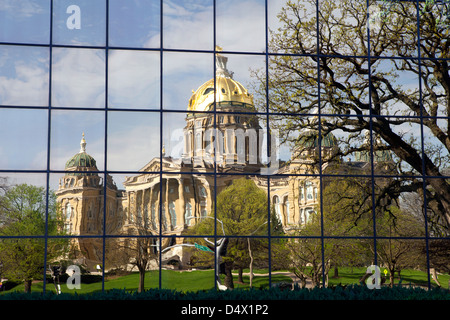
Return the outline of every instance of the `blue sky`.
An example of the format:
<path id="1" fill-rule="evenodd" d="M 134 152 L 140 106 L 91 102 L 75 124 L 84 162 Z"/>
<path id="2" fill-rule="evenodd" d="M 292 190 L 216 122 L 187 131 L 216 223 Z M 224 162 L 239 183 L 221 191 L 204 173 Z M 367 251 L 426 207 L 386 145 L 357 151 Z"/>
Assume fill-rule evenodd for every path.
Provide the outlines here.
<path id="1" fill-rule="evenodd" d="M 106 45 L 106 8 L 104 0 L 54 0 L 53 31 L 53 44 L 58 45 L 70 45 L 74 48 L 53 47 L 51 58 L 49 48 L 50 0 L 0 0 L 0 43 L 32 43 L 36 46 L 0 45 L 0 104 L 18 107 L 0 109 L 0 133 L 3 138 L 0 143 L 0 168 L 8 170 L 46 170 L 47 163 L 48 109 L 37 110 L 21 108 L 25 106 L 47 107 L 50 97 L 52 106 L 60 108 L 78 108 L 79 110 L 55 110 L 51 111 L 50 170 L 62 170 L 66 161 L 78 151 L 82 132 L 86 135 L 88 153 L 96 159 L 100 170 L 104 169 L 105 136 L 104 131 L 106 120 L 108 125 L 108 170 L 138 170 L 159 153 L 159 114 L 155 112 L 109 112 L 107 121 L 103 109 L 107 101 L 109 108 L 159 109 L 161 104 L 160 89 L 160 50 L 131 50 L 111 49 L 107 58 L 103 48 L 86 48 Z M 265 44 L 265 0 L 216 0 L 216 43 L 228 51 L 264 52 Z M 169 0 L 163 2 L 163 44 L 167 49 L 213 50 L 213 0 Z M 109 0 L 109 45 L 113 47 L 126 47 L 159 49 L 161 44 L 160 29 L 160 1 L 128 0 Z M 171 110 L 185 111 L 192 91 L 213 77 L 214 57 L 211 53 L 191 53 L 165 52 L 163 56 L 163 108 Z M 264 56 L 231 55 L 227 66 L 234 74 L 234 78 L 248 87 L 251 82 L 250 69 L 263 68 Z M 164 114 L 163 131 L 166 149 L 176 145 L 177 141 L 170 141 L 171 134 L 184 126 L 184 112 L 179 114 Z M 67 29 L 66 21 L 74 13 L 66 11 L 71 4 L 80 7 L 81 29 Z M 270 25 L 274 27 L 281 0 L 270 1 Z M 52 78 L 49 84 L 49 70 L 50 60 L 52 64 Z M 106 58 L 110 67 L 106 70 Z M 108 75 L 106 91 L 106 71 Z"/>
<path id="2" fill-rule="evenodd" d="M 51 111 L 51 128 L 50 170 L 63 170 L 65 162 L 78 151 L 82 132 L 86 135 L 88 153 L 96 158 L 100 171 L 105 169 L 104 147 L 108 148 L 107 165 L 109 170 L 137 171 L 153 158 L 159 155 L 159 133 L 161 129 L 167 153 L 177 145 L 177 141 L 170 141 L 172 134 L 184 126 L 184 113 L 164 113 L 162 128 L 158 112 L 109 112 L 107 118 L 103 109 L 106 103 L 111 108 L 145 110 L 162 108 L 169 110 L 185 111 L 192 91 L 213 77 L 214 57 L 212 53 L 164 52 L 162 58 L 163 74 L 161 74 L 160 0 L 109 0 L 109 45 L 113 48 L 107 53 L 100 47 L 106 45 L 106 8 L 104 0 L 54 0 L 53 41 L 54 45 L 68 45 L 72 48 L 53 47 L 51 58 L 49 48 L 50 0 L 0 0 L 0 43 L 32 43 L 36 46 L 0 45 L 0 104 L 18 107 L 0 110 L 0 169 L 15 170 L 46 170 L 47 163 L 48 110 L 23 109 L 23 106 L 48 107 L 50 97 L 52 107 L 69 109 Z M 163 0 L 163 47 L 168 49 L 213 51 L 214 12 L 212 0 Z M 228 51 L 263 53 L 265 46 L 265 0 L 216 0 L 216 43 Z M 228 69 L 234 73 L 234 78 L 250 89 L 253 80 L 249 69 L 265 68 L 264 55 L 228 54 Z M 81 30 L 67 29 L 66 21 L 73 13 L 66 11 L 71 4 L 80 7 Z M 277 15 L 284 1 L 269 0 L 269 29 L 276 30 L 278 26 Z M 402 77 L 413 88 L 417 88 L 417 79 Z M 108 138 L 105 146 L 105 122 L 108 127 Z M 51 60 L 52 78 L 49 84 L 49 70 Z M 289 154 L 282 151 L 282 159 Z M 136 50 L 124 50 L 129 46 Z M 163 89 L 161 98 L 161 76 Z M 80 110 L 69 110 L 72 106 Z M 409 129 L 417 132 L 417 128 Z"/>

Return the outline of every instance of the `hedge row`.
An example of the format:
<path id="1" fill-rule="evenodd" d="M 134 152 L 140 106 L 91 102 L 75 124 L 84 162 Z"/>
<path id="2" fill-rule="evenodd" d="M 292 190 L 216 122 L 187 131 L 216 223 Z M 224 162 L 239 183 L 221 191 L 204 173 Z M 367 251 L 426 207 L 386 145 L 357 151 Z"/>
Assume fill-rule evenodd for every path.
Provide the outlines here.
<path id="1" fill-rule="evenodd" d="M 264 289 L 260 290 L 256 289 L 245 290 L 239 289 L 228 291 L 223 291 L 209 290 L 193 292 L 181 292 L 172 290 L 158 289 L 151 289 L 141 293 L 131 292 L 124 289 L 116 289 L 86 294 L 68 293 L 57 295 L 51 292 L 45 293 L 30 293 L 14 292 L 0 295 L 0 300 L 276 300 L 391 300 L 450 300 L 450 291 L 445 289 L 437 288 L 433 288 L 429 290 L 418 288 L 396 287 L 392 288 L 386 287 L 371 290 L 362 285 L 344 287 L 323 288 L 284 290 L 280 288 Z"/>

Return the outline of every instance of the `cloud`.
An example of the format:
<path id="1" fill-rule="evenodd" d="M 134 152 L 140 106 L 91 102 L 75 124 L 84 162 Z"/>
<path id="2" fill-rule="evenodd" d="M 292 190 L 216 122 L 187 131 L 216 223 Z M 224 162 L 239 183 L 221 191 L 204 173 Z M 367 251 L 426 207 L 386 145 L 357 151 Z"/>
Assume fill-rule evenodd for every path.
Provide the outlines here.
<path id="1" fill-rule="evenodd" d="M 110 53 L 109 59 L 108 100 L 109 107 L 132 108 L 151 108 L 155 109 L 160 107 L 159 97 L 160 93 L 159 53 L 152 52 L 138 51 L 115 50 Z"/>
<path id="2" fill-rule="evenodd" d="M 107 159 L 107 164 L 108 170 L 117 171 L 138 171 L 154 157 L 159 157 L 160 153 L 159 124 L 160 117 L 159 113 L 147 112 L 125 112 L 120 111 L 109 113 L 108 121 L 108 128 L 112 129 L 108 132 Z"/>
<path id="3" fill-rule="evenodd" d="M 80 107 L 103 108 L 105 105 L 105 54 L 104 50 L 90 49 L 58 48 L 54 48 L 52 84 L 52 105 L 60 107 Z"/>
<path id="4" fill-rule="evenodd" d="M 231 1 L 219 1 L 217 9 L 217 22 L 216 26 L 217 34 L 217 43 L 227 51 L 246 51 L 261 52 L 265 51 L 265 2 L 260 0 L 244 1 L 239 1 L 233 0 Z"/>
<path id="5" fill-rule="evenodd" d="M 163 37 L 164 47 L 167 48 L 213 50 L 213 10 L 212 1 L 198 1 L 194 2 L 190 1 L 179 2 L 170 0 L 163 3 L 163 24 L 164 22 Z M 160 35 L 153 35 L 144 46 L 147 47 L 152 44 L 159 43 L 159 39 Z"/>
<path id="6" fill-rule="evenodd" d="M 44 106 L 48 105 L 48 50 L 44 50 L 40 48 L 25 48 L 9 46 L 0 48 L 0 82 L 0 103 L 5 105 Z"/>
<path id="7" fill-rule="evenodd" d="M 15 0 L 2 0 L 0 3 L 0 11 L 4 11 L 8 12 L 8 15 L 12 15 L 17 18 L 28 18 L 34 16 L 34 15 L 43 13 L 48 11 L 48 5 L 45 10 L 42 5 L 42 0 L 41 2 L 30 0 L 23 0 L 19 1 Z"/>

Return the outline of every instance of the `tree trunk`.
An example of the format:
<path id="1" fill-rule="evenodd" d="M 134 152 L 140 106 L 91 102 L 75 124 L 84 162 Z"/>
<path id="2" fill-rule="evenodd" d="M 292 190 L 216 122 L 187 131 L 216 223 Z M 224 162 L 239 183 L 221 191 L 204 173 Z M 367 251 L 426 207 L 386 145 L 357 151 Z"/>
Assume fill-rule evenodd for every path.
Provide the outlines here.
<path id="1" fill-rule="evenodd" d="M 332 277 L 336 278 L 339 278 L 338 268 L 335 264 L 334 269 L 334 276 Z"/>
<path id="2" fill-rule="evenodd" d="M 28 279 L 24 281 L 24 292 L 26 293 L 30 293 L 31 291 L 32 280 L 30 279 Z"/>
<path id="3" fill-rule="evenodd" d="M 140 293 L 144 291 L 145 277 L 145 269 L 139 268 L 139 283 L 138 292 Z"/>
<path id="4" fill-rule="evenodd" d="M 225 269 L 225 274 L 224 285 L 229 289 L 234 289 L 234 286 L 232 272 L 232 267 L 233 263 L 232 261 L 230 262 L 228 261 L 224 263 Z"/>
<path id="5" fill-rule="evenodd" d="M 239 267 L 238 272 L 238 282 L 240 283 L 244 283 L 243 278 L 243 268 L 241 267 Z"/>
<path id="6" fill-rule="evenodd" d="M 250 278 L 249 285 L 251 287 L 252 287 L 253 273 L 253 258 L 251 248 L 250 242 L 250 238 L 248 238 L 248 247 L 250 259 L 250 265 L 249 267 L 250 271 L 249 280 Z"/>
<path id="7" fill-rule="evenodd" d="M 423 171 L 422 165 L 425 164 L 425 173 L 429 176 L 439 177 L 435 179 L 428 179 L 427 181 L 435 192 L 435 196 L 442 207 L 438 213 L 442 219 L 442 223 L 448 227 L 450 227 L 450 187 L 448 184 L 446 179 L 442 179 L 439 170 L 426 154 L 423 160 L 416 150 L 399 136 L 392 131 L 389 125 L 386 121 L 380 121 L 377 123 L 382 125 L 378 128 L 377 133 L 392 147 L 392 151 L 400 158 L 411 165 L 415 169 L 419 172 Z"/>
<path id="8" fill-rule="evenodd" d="M 389 270 L 390 274 L 390 287 L 392 288 L 394 284 L 395 276 L 395 269 L 391 269 Z"/>

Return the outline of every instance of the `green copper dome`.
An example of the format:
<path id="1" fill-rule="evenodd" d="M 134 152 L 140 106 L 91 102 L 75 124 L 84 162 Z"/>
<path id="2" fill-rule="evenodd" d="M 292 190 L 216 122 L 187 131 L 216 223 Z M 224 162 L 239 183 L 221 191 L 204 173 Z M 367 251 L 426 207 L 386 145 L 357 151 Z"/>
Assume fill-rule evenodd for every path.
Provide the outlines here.
<path id="1" fill-rule="evenodd" d="M 319 135 L 317 131 L 315 130 L 306 130 L 306 131 L 302 133 L 298 144 L 304 148 L 315 148 L 319 146 Z M 320 144 L 321 144 L 321 147 L 326 147 L 331 148 L 337 146 L 338 144 L 336 137 L 330 132 L 322 137 Z"/>
<path id="2" fill-rule="evenodd" d="M 66 162 L 65 167 L 66 171 L 68 169 L 85 171 L 97 171 L 96 161 L 93 157 L 86 153 L 86 142 L 84 138 L 84 134 L 83 133 L 83 137 L 80 143 L 81 148 L 79 152 L 72 157 Z"/>
<path id="3" fill-rule="evenodd" d="M 374 133 L 373 150 L 373 162 L 392 162 L 393 160 L 390 150 L 383 149 L 385 146 L 380 139 L 379 135 L 375 134 Z M 355 157 L 356 161 L 369 162 L 371 161 L 370 142 L 370 134 L 367 130 L 365 136 L 366 134 L 365 140 L 363 146 L 367 149 L 365 150 L 356 152 Z M 377 147 L 381 147 L 378 150 Z"/>
<path id="4" fill-rule="evenodd" d="M 72 157 L 72 158 L 67 161 L 65 167 L 66 169 L 76 167 L 80 167 L 95 168 L 96 170 L 96 162 L 94 158 L 85 152 L 82 153 L 78 153 Z"/>

